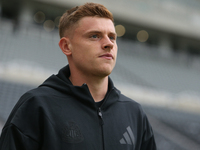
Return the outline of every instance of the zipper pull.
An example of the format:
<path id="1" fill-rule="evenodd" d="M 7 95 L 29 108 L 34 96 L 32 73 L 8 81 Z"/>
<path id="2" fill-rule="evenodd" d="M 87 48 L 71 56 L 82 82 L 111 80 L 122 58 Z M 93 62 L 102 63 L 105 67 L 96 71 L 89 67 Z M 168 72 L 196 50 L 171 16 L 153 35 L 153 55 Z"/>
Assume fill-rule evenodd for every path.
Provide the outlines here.
<path id="1" fill-rule="evenodd" d="M 98 115 L 100 118 L 100 125 L 103 125 L 104 124 L 103 120 L 102 111 L 101 113 L 101 109 L 100 107 L 98 111 Z"/>

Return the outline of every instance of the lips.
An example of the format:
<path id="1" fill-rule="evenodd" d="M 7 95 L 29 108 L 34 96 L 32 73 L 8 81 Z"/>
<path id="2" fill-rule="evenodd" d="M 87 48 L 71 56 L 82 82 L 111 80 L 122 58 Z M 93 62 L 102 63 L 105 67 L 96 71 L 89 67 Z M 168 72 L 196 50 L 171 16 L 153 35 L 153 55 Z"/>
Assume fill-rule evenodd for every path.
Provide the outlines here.
<path id="1" fill-rule="evenodd" d="M 108 59 L 113 59 L 114 58 L 112 54 L 110 53 L 106 53 L 108 54 L 104 54 L 99 57 L 103 58 Z"/>

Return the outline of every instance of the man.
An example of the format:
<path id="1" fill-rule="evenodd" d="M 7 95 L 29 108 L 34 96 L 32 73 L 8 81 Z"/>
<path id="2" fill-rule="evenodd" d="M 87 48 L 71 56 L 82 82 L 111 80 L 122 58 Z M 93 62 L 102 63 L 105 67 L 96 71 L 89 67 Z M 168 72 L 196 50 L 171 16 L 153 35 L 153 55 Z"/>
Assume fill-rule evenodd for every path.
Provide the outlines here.
<path id="1" fill-rule="evenodd" d="M 156 150 L 156 146 L 152 129 L 145 114 L 139 104 L 121 94 L 114 86 L 108 75 L 111 73 L 115 65 L 117 54 L 116 34 L 114 26 L 112 14 L 102 5 L 93 3 L 87 3 L 84 5 L 73 8 L 65 13 L 61 18 L 59 29 L 61 39 L 59 43 L 60 48 L 67 57 L 69 65 L 60 70 L 57 75 L 53 75 L 37 88 L 28 92 L 22 96 L 10 115 L 2 131 L 0 142 L 0 149 L 3 150 L 91 150 Z"/>

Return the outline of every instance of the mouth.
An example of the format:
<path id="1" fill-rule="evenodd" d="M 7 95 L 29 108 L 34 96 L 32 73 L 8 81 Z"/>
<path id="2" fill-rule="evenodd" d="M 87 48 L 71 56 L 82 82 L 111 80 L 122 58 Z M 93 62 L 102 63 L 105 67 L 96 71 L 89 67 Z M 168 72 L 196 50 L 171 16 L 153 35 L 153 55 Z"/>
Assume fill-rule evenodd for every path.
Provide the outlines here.
<path id="1" fill-rule="evenodd" d="M 110 53 L 106 53 L 108 54 L 104 54 L 100 56 L 100 58 L 104 58 L 109 60 L 114 59 L 113 55 Z"/>

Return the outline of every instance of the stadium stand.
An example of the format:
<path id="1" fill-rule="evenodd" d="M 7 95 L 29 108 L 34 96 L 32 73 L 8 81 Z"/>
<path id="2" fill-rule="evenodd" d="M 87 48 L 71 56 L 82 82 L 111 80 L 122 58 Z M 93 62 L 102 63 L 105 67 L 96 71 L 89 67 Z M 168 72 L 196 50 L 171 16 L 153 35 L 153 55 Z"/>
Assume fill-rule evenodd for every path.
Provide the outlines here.
<path id="1" fill-rule="evenodd" d="M 126 95 L 131 97 L 142 104 L 144 109 L 148 116 L 154 131 L 158 150 L 199 150 L 200 144 L 200 80 L 199 76 L 200 70 L 200 57 L 196 56 L 192 57 L 183 53 L 173 53 L 170 55 L 164 55 L 159 51 L 160 47 L 146 44 L 123 38 L 118 38 L 118 47 L 119 47 L 117 64 L 111 76 L 119 89 Z M 40 26 L 34 24 L 22 25 L 17 31 L 13 32 L 13 26 L 12 21 L 1 18 L 0 25 L 0 130 L 5 122 L 13 107 L 23 93 L 31 89 L 36 87 L 43 82 L 46 78 L 52 74 L 56 74 L 59 69 L 67 64 L 66 58 L 62 53 L 58 46 L 58 42 L 59 38 L 57 29 L 51 32 L 47 32 Z"/>

